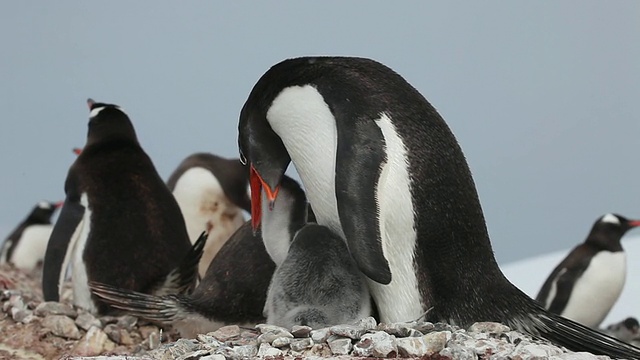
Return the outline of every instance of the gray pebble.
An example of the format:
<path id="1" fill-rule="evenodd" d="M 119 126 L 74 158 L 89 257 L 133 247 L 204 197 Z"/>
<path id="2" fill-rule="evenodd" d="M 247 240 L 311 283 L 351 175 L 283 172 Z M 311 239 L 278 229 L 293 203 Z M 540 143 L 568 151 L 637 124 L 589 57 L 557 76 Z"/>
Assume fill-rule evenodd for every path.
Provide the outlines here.
<path id="1" fill-rule="evenodd" d="M 311 348 L 313 346 L 313 342 L 312 339 L 308 338 L 304 338 L 304 339 L 295 340 L 291 340 L 290 344 L 290 348 L 294 351 L 303 351 L 303 350 Z"/>
<path id="2" fill-rule="evenodd" d="M 133 316 L 127 315 L 123 315 L 125 316 L 120 316 L 117 321 L 117 326 L 128 331 L 131 331 L 135 326 L 137 324 L 138 318 Z"/>
<path id="3" fill-rule="evenodd" d="M 72 319 L 66 316 L 60 315 L 47 315 L 42 322 L 43 326 L 51 331 L 54 335 L 70 339 L 81 339 L 81 334 L 77 327 Z"/>
<path id="4" fill-rule="evenodd" d="M 355 340 L 359 340 L 367 331 L 364 327 L 352 325 L 339 325 L 330 327 L 330 332 L 335 335 L 337 335 L 350 338 Z"/>
<path id="5" fill-rule="evenodd" d="M 75 324 L 80 328 L 86 331 L 87 331 L 93 326 L 100 328 L 102 328 L 102 323 L 90 313 L 82 313 L 77 316 L 75 320 Z"/>
<path id="6" fill-rule="evenodd" d="M 240 328 L 236 325 L 230 325 L 228 326 L 224 326 L 213 332 L 209 333 L 210 335 L 223 342 L 240 336 Z"/>
<path id="7" fill-rule="evenodd" d="M 353 347 L 351 340 L 352 339 L 346 338 L 342 338 L 334 340 L 333 340 L 328 343 L 329 346 L 331 350 L 334 355 L 348 355 L 351 351 Z"/>
<path id="8" fill-rule="evenodd" d="M 291 342 L 291 338 L 287 337 L 278 337 L 271 342 L 271 345 L 278 348 L 284 347 L 290 344 Z"/>
<path id="9" fill-rule="evenodd" d="M 32 312 L 32 311 L 26 309 L 22 309 L 18 307 L 12 307 L 11 310 L 11 314 L 12 318 L 14 321 L 24 323 L 24 320 L 29 316 L 33 317 Z"/>
<path id="10" fill-rule="evenodd" d="M 258 351 L 258 347 L 255 345 L 246 345 L 242 346 L 239 346 L 234 348 L 232 353 L 232 357 L 235 359 L 243 359 L 252 358 L 256 356 Z"/>
<path id="11" fill-rule="evenodd" d="M 396 356 L 398 351 L 395 337 L 382 331 L 377 331 L 373 333 L 364 334 L 360 340 L 354 346 L 353 351 L 353 355 L 366 357 L 370 357 L 370 356 L 379 358 L 394 357 Z"/>
<path id="12" fill-rule="evenodd" d="M 377 325 L 375 318 L 371 317 L 366 317 L 355 322 L 354 325 L 357 326 L 364 328 L 366 330 L 371 330 L 376 329 Z"/>
<path id="13" fill-rule="evenodd" d="M 284 354 L 282 350 L 273 347 L 267 343 L 261 343 L 258 349 L 257 356 L 262 358 L 267 356 L 278 357 L 276 356 L 281 356 Z"/>
<path id="14" fill-rule="evenodd" d="M 311 330 L 310 335 L 314 343 L 321 343 L 325 342 L 330 335 L 331 335 L 330 328 L 321 328 L 323 329 Z"/>
<path id="15" fill-rule="evenodd" d="M 77 314 L 76 310 L 69 305 L 57 302 L 49 301 L 40 303 L 35 309 L 35 314 L 39 316 L 44 317 L 48 315 L 64 315 L 72 318 L 76 318 Z"/>
<path id="16" fill-rule="evenodd" d="M 291 334 L 295 337 L 298 338 L 302 338 L 309 337 L 309 335 L 312 329 L 311 327 L 307 326 L 294 325 L 291 330 Z"/>
<path id="17" fill-rule="evenodd" d="M 499 334 L 511 331 L 509 327 L 500 323 L 490 322 L 476 322 L 467 330 L 470 332 L 479 332 L 492 333 Z"/>

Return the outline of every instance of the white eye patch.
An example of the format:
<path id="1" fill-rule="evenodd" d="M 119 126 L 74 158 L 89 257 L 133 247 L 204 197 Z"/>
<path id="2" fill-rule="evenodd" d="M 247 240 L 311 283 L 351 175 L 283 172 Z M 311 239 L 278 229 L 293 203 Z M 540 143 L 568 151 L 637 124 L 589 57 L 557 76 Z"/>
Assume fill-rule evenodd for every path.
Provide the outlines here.
<path id="1" fill-rule="evenodd" d="M 43 201 L 38 203 L 38 207 L 44 209 L 51 209 L 51 204 L 47 202 Z"/>
<path id="2" fill-rule="evenodd" d="M 107 106 L 101 106 L 103 107 L 98 107 L 91 110 L 89 116 L 90 118 L 94 118 L 95 117 L 103 110 L 109 107 Z M 126 114 L 120 107 L 116 106 L 112 108 L 114 108 L 117 109 L 122 112 Z"/>
<path id="3" fill-rule="evenodd" d="M 620 225 L 620 221 L 615 215 L 611 214 L 607 214 L 602 217 L 601 222 L 610 223 Z"/>

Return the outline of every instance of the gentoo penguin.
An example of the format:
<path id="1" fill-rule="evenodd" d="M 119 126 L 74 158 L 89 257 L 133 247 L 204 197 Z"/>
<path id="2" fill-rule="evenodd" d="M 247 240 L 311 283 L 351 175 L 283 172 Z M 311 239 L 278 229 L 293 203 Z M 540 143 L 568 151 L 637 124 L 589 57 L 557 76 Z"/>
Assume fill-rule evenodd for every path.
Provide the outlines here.
<path id="1" fill-rule="evenodd" d="M 334 325 L 350 323 L 371 315 L 371 300 L 365 280 L 350 255 L 344 241 L 325 226 L 309 223 L 297 232 L 283 262 L 277 266 L 268 291 L 265 307 L 267 323 L 290 328 L 294 325 L 306 325 L 316 329 Z"/>
<path id="2" fill-rule="evenodd" d="M 615 337 L 619 339 L 628 343 L 634 341 L 640 341 L 640 324 L 636 318 L 632 317 L 629 317 L 622 321 L 622 322 L 610 325 L 606 329 L 606 331 L 611 334 Z"/>
<path id="3" fill-rule="evenodd" d="M 109 311 L 109 307 L 90 294 L 88 281 L 96 281 L 131 290 L 160 293 L 180 291 L 187 291 L 194 286 L 197 279 L 197 264 L 206 235 L 192 248 L 178 204 L 157 172 L 151 160 L 141 147 L 130 119 L 119 106 L 95 102 L 89 98 L 88 105 L 90 109 L 87 142 L 69 170 L 65 184 L 66 199 L 51 236 L 46 252 L 43 271 L 43 293 L 45 301 L 57 301 L 67 262 L 72 263 L 73 303 L 94 313 L 103 314 Z"/>
<path id="4" fill-rule="evenodd" d="M 293 163 L 302 181 L 318 223 L 328 227 L 344 239 L 360 270 L 369 277 L 369 288 L 378 308 L 382 322 L 408 321 L 423 316 L 429 321 L 443 321 L 465 327 L 477 321 L 498 321 L 538 338 L 546 339 L 570 349 L 627 358 L 640 358 L 640 350 L 549 312 L 509 282 L 500 270 L 494 256 L 476 189 L 462 150 L 445 122 L 427 100 L 403 78 L 388 67 L 370 59 L 346 57 L 304 57 L 283 61 L 270 68 L 256 83 L 241 111 L 239 122 L 239 143 L 241 159 L 250 167 L 252 181 L 258 181 L 265 190 L 271 203 L 277 198 L 281 179 L 289 163 Z M 252 205 L 252 214 L 262 211 Z"/>
<path id="5" fill-rule="evenodd" d="M 0 263 L 12 263 L 18 268 L 27 271 L 33 270 L 39 263 L 43 261 L 48 242 L 53 228 L 51 224 L 51 219 L 56 209 L 62 205 L 62 202 L 55 203 L 46 201 L 41 201 L 33 208 L 29 214 L 10 234 L 4 241 L 0 258 Z"/>
<path id="6" fill-rule="evenodd" d="M 177 201 L 185 220 L 190 240 L 195 241 L 202 231 L 206 231 L 209 237 L 199 267 L 200 276 L 204 276 L 209 264 L 224 243 L 245 221 L 242 210 L 250 211 L 250 199 L 248 194 L 249 176 L 248 172 L 238 159 L 227 159 L 208 153 L 195 153 L 184 159 L 168 179 L 167 184 Z"/>
<path id="7" fill-rule="evenodd" d="M 253 233 L 251 220 L 242 225 L 222 247 L 209 266 L 205 275 L 196 289 L 189 295 L 153 296 L 120 289 L 102 284 L 91 283 L 92 292 L 112 305 L 133 315 L 164 325 L 171 325 L 184 337 L 193 337 L 197 334 L 213 331 L 222 326 L 230 324 L 253 324 L 262 323 L 266 320 L 263 313 L 268 288 L 276 266 L 270 255 L 282 260 L 295 232 L 305 224 L 306 200 L 304 193 L 295 181 L 285 176 L 282 181 L 279 198 L 271 211 L 265 208 L 266 217 L 259 232 Z M 269 243 L 269 253 L 264 246 Z"/>
<path id="8" fill-rule="evenodd" d="M 621 238 L 629 230 L 634 227 L 640 226 L 640 220 L 629 220 L 617 214 L 605 214 L 596 221 L 585 241 L 574 248 L 564 260 L 554 269 L 545 282 L 536 298 L 548 311 L 558 314 L 592 328 L 597 328 L 609 312 L 622 292 L 626 277 L 626 256 L 621 244 Z"/>

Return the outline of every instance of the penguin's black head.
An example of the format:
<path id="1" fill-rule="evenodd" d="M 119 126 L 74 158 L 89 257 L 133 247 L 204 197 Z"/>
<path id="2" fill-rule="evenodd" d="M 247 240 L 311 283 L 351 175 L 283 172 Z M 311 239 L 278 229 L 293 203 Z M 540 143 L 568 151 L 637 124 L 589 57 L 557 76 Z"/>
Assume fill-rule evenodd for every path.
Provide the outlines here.
<path id="1" fill-rule="evenodd" d="M 283 176 L 291 160 L 289 155 L 281 139 L 273 130 L 267 121 L 266 114 L 267 109 L 251 95 L 243 107 L 240 116 L 238 142 L 241 162 L 245 165 L 249 165 L 250 171 L 252 227 L 255 233 L 260 223 L 261 217 L 261 194 L 263 187 L 270 203 L 270 208 L 273 208 L 273 203 L 277 196 Z"/>
<path id="2" fill-rule="evenodd" d="M 64 202 L 59 202 L 55 203 L 46 201 L 41 201 L 34 207 L 28 218 L 30 223 L 39 224 L 49 224 L 52 216 L 56 209 L 62 206 Z"/>
<path id="3" fill-rule="evenodd" d="M 88 136 L 87 145 L 107 140 L 120 139 L 126 139 L 138 143 L 134 128 L 128 116 L 119 106 L 111 104 L 99 103 L 89 98 L 87 102 L 90 112 L 90 119 L 88 127 Z"/>
<path id="4" fill-rule="evenodd" d="M 600 217 L 594 224 L 587 240 L 587 242 L 598 244 L 608 250 L 611 246 L 620 248 L 620 241 L 623 235 L 629 230 L 640 225 L 640 220 L 631 220 L 617 214 L 609 213 Z"/>
<path id="5" fill-rule="evenodd" d="M 640 331 L 640 324 L 636 318 L 630 317 L 623 321 L 623 325 L 629 330 L 633 332 L 634 334 L 638 334 Z"/>

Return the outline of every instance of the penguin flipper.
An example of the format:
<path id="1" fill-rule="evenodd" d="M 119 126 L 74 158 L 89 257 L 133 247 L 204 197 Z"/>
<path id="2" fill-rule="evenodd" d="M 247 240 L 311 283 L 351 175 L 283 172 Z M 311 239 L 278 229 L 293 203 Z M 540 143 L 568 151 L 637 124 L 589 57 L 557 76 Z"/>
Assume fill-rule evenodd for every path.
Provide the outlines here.
<path id="1" fill-rule="evenodd" d="M 382 284 L 387 284 L 391 282 L 391 272 L 388 262 L 383 253 L 380 222 L 376 193 L 379 178 L 384 164 L 387 160 L 382 131 L 373 121 L 337 121 L 338 128 L 337 151 L 335 173 L 335 190 L 339 217 L 349 250 L 361 271 L 369 278 Z"/>
<path id="2" fill-rule="evenodd" d="M 166 276 L 164 280 L 153 292 L 154 295 L 160 296 L 172 294 L 185 294 L 191 292 L 195 286 L 196 280 L 198 277 L 198 268 L 208 236 L 207 232 L 202 232 L 198 239 L 183 259 L 179 266 L 174 269 Z"/>
<path id="3" fill-rule="evenodd" d="M 84 216 L 85 208 L 79 202 L 67 200 L 64 204 L 50 237 L 45 254 L 43 266 L 43 277 L 42 282 L 43 296 L 45 301 L 59 301 L 60 289 L 65 275 L 66 265 L 70 259 L 70 253 L 75 245 L 75 242 L 80 235 L 78 229 Z"/>
<path id="4" fill-rule="evenodd" d="M 582 266 L 577 266 L 569 268 L 565 268 L 566 270 L 560 273 L 556 282 L 556 294 L 548 309 L 551 313 L 558 314 L 562 314 L 571 297 L 572 291 L 575 285 L 586 269 L 588 265 L 588 261 L 577 265 L 584 265 Z"/>
<path id="5" fill-rule="evenodd" d="M 147 294 L 125 289 L 121 289 L 113 286 L 96 282 L 90 281 L 89 286 L 91 292 L 101 300 L 114 308 L 122 310 L 131 315 L 138 317 L 164 325 L 169 325 L 180 317 L 183 311 L 182 303 L 185 299 L 177 295 L 171 295 L 159 296 Z"/>
<path id="6" fill-rule="evenodd" d="M 613 358 L 640 359 L 640 348 L 631 345 L 570 320 L 561 316 L 547 312 L 537 315 L 533 321 L 533 325 L 527 324 L 523 324 L 519 330 L 562 346 L 577 352 L 585 351 L 598 355 L 606 355 Z"/>

